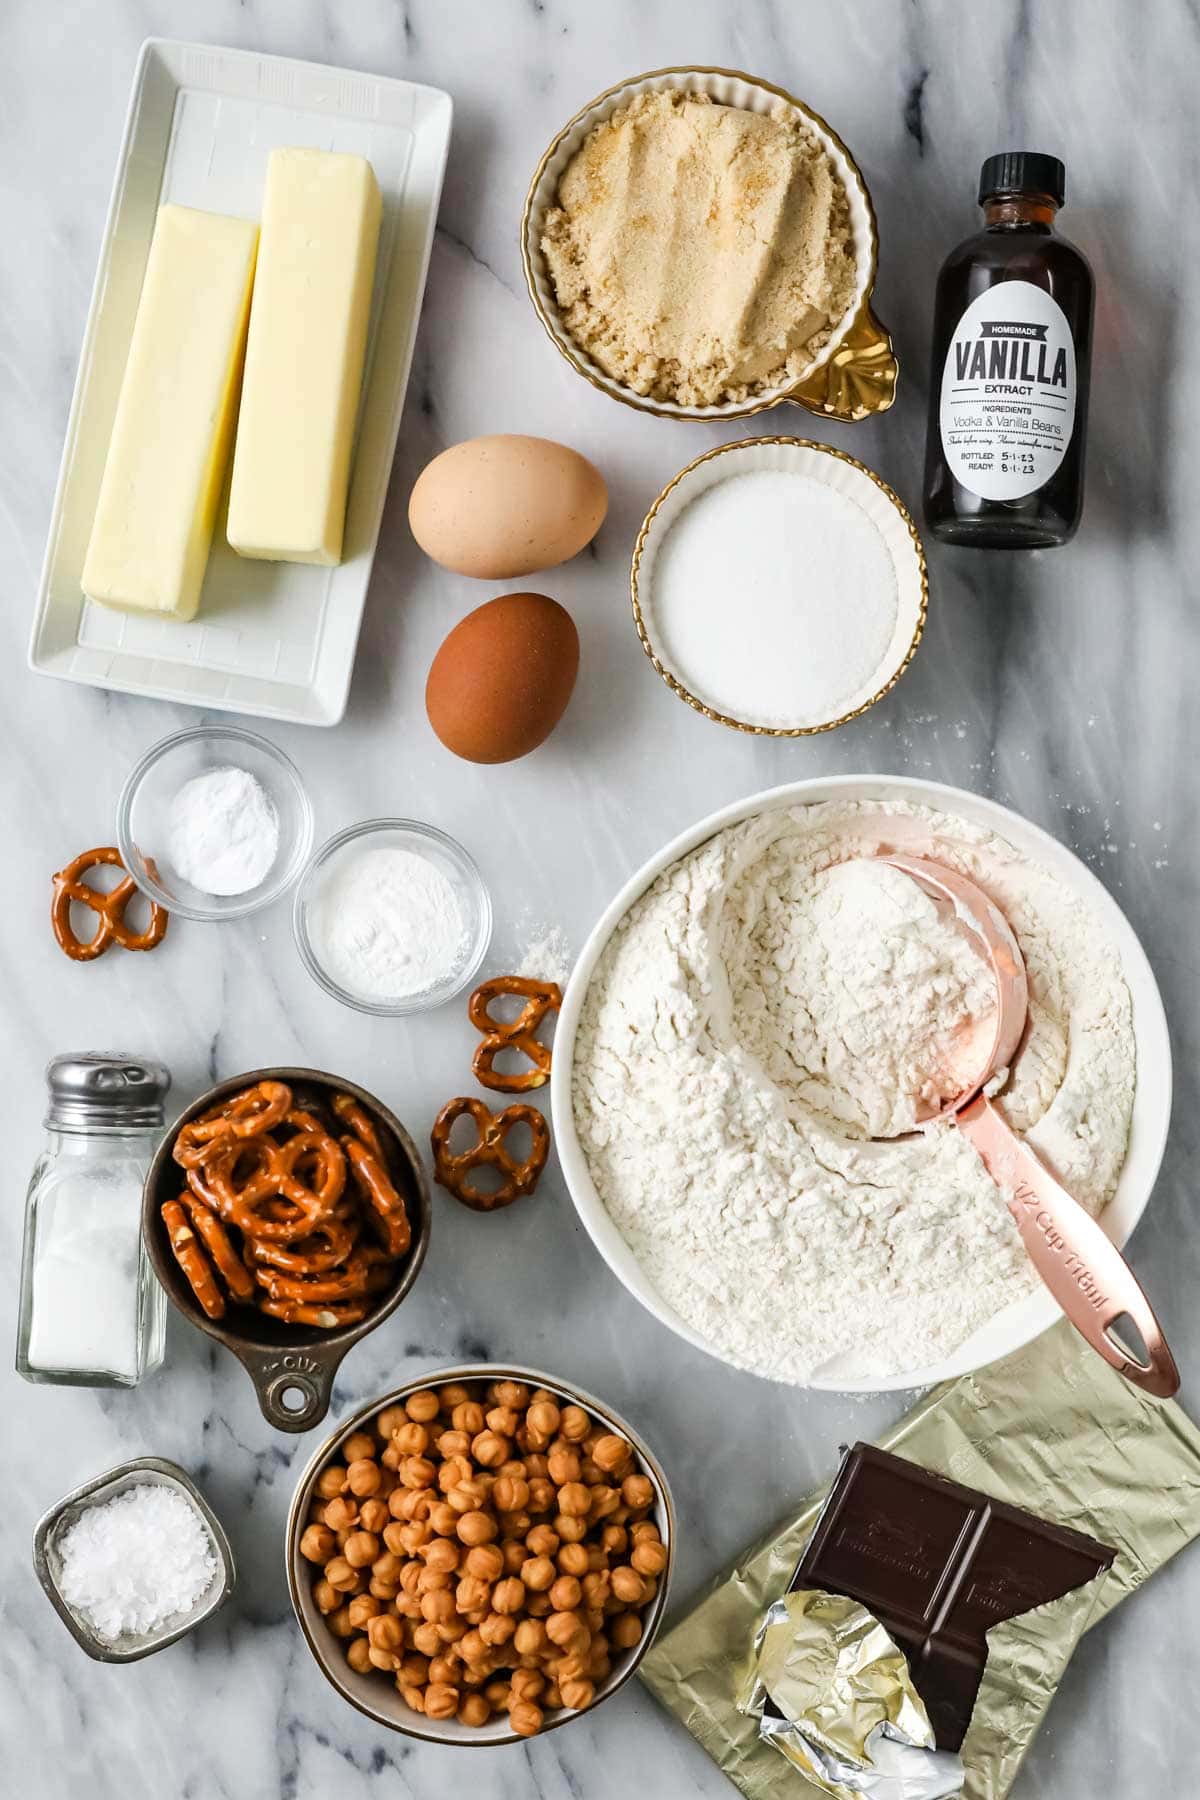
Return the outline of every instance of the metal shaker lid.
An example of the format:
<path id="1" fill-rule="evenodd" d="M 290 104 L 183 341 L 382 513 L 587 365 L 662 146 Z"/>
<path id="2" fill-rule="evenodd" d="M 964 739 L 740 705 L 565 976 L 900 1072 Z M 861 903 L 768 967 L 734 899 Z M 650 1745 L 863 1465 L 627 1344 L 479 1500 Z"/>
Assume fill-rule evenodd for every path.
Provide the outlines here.
<path id="1" fill-rule="evenodd" d="M 70 1131 L 152 1129 L 164 1125 L 164 1098 L 171 1085 L 170 1071 L 158 1061 L 121 1054 L 96 1052 L 56 1055 L 45 1070 L 50 1100 L 44 1122 L 46 1128 Z"/>

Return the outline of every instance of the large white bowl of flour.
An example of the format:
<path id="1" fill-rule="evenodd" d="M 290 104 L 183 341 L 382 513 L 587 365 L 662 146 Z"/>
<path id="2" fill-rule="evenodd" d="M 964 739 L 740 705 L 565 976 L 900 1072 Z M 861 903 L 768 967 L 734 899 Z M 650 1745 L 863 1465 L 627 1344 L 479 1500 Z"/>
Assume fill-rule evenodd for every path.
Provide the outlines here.
<path id="1" fill-rule="evenodd" d="M 1171 1058 L 1165 1016 L 1153 973 L 1131 926 L 1106 890 L 1069 850 L 1010 810 L 968 792 L 910 778 L 849 776 L 798 782 L 749 797 L 707 817 L 664 847 L 623 886 L 590 934 L 567 989 L 556 1035 L 551 1097 L 560 1160 L 576 1209 L 598 1250 L 625 1286 L 670 1330 L 731 1365 L 775 1380 L 843 1392 L 919 1387 L 974 1370 L 1022 1346 L 1055 1321 L 1060 1310 L 1032 1272 L 1000 1195 L 953 1126 L 906 1132 L 895 1090 L 909 1072 L 891 1032 L 954 1024 L 980 991 L 960 991 L 929 903 L 905 877 L 848 862 L 888 846 L 940 856 L 981 883 L 1013 923 L 1030 969 L 1031 1026 L 998 1102 L 1120 1246 L 1142 1216 L 1162 1160 L 1171 1109 Z"/>

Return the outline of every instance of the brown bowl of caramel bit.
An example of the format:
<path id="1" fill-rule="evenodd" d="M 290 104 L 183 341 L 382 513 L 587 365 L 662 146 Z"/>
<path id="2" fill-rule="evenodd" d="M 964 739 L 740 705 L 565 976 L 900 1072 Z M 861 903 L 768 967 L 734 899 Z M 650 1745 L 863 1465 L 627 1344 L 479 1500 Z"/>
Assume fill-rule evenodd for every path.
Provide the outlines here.
<path id="1" fill-rule="evenodd" d="M 319 1448 L 299 1480 L 287 1523 L 287 1563 L 292 1606 L 319 1668 L 345 1699 L 380 1724 L 435 1744 L 509 1744 L 568 1723 L 614 1693 L 636 1669 L 663 1617 L 673 1558 L 675 1514 L 662 1468 L 636 1433 L 606 1405 L 535 1370 L 475 1364 L 435 1371 L 365 1405 Z"/>

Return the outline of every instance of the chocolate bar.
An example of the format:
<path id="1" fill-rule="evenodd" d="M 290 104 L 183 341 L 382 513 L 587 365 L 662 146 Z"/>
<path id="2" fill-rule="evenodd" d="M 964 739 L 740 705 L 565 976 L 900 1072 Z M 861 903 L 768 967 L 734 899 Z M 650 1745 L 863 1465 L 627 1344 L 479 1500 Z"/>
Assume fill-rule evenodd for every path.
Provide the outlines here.
<path id="1" fill-rule="evenodd" d="M 873 1446 L 860 1443 L 848 1451 L 789 1586 L 839 1593 L 862 1603 L 878 1618 L 908 1658 L 914 1684 L 925 1703 L 939 1748 L 957 1751 L 965 1735 L 987 1658 L 986 1631 L 995 1624 L 1065 1595 L 1111 1567 L 1116 1552 L 1087 1537 L 957 1484 Z"/>

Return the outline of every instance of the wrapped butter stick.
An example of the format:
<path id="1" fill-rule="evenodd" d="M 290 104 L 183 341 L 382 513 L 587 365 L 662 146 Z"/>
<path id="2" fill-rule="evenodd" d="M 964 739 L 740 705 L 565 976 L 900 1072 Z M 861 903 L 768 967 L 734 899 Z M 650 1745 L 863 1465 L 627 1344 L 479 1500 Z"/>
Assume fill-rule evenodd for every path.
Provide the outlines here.
<path id="1" fill-rule="evenodd" d="M 805 1775 L 816 1790 L 834 1797 L 863 1796 L 868 1800 L 942 1800 L 960 1793 L 965 1773 L 958 1755 L 937 1750 L 926 1709 L 912 1682 L 906 1658 L 876 1618 L 856 1601 L 814 1590 L 796 1590 L 772 1604 L 759 1627 L 737 1702 L 740 1711 L 759 1719 L 759 1735 Z"/>

